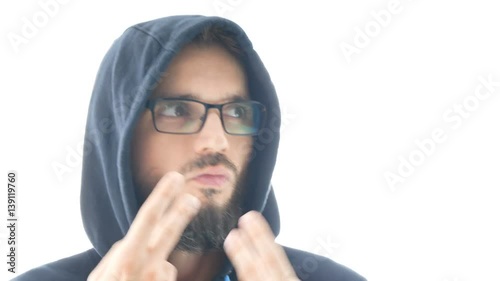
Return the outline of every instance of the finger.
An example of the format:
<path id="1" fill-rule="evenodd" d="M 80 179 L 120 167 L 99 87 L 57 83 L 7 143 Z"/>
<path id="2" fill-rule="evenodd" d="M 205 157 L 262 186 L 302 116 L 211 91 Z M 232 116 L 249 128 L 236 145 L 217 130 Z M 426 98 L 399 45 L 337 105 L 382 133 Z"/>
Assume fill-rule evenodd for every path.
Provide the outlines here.
<path id="1" fill-rule="evenodd" d="M 173 281 L 177 280 L 177 270 L 174 265 L 164 260 L 162 260 L 161 263 L 161 268 L 162 274 L 160 275 L 161 277 L 162 278 L 158 280 L 165 281 Z"/>
<path id="2" fill-rule="evenodd" d="M 93 270 L 88 277 L 88 281 L 100 280 L 102 275 L 106 268 L 108 268 L 110 262 L 116 254 L 117 250 L 122 242 L 122 240 L 118 240 L 120 241 L 115 242 L 110 249 Z"/>
<path id="3" fill-rule="evenodd" d="M 233 229 L 228 235 L 224 243 L 224 249 L 229 259 L 234 266 L 240 280 L 262 280 L 269 277 L 268 271 L 262 262 L 256 250 L 251 243 L 250 239 L 239 229 Z"/>
<path id="4" fill-rule="evenodd" d="M 261 213 L 254 211 L 250 211 L 241 217 L 238 224 L 240 230 L 248 237 L 249 241 L 253 246 L 261 258 L 275 273 L 279 273 L 279 276 L 294 274 L 294 271 L 283 248 L 274 241 L 275 237 L 269 225 Z"/>
<path id="5" fill-rule="evenodd" d="M 170 209 L 169 208 L 152 233 L 147 246 L 151 253 L 159 257 L 163 258 L 169 255 L 174 248 L 188 224 L 199 211 L 201 204 L 200 200 L 191 194 L 185 193 L 177 197 Z"/>
<path id="6" fill-rule="evenodd" d="M 163 215 L 166 210 L 180 191 L 184 183 L 184 177 L 180 174 L 176 172 L 169 172 L 162 177 L 148 197 L 138 212 L 126 236 L 127 239 L 131 241 L 130 244 L 131 247 L 137 247 L 139 243 L 144 243 L 144 241 L 149 241 L 149 237 L 156 225 Z"/>
<path id="7" fill-rule="evenodd" d="M 157 260 L 153 263 L 149 264 L 148 268 L 147 268 L 140 274 L 140 278 L 134 278 L 131 280 L 136 280 L 138 279 L 142 281 L 147 281 L 145 280 L 152 281 L 173 281 L 177 280 L 177 269 L 171 264 L 164 260 Z"/>
<path id="8" fill-rule="evenodd" d="M 271 249 L 275 247 L 275 237 L 267 222 L 263 216 L 258 212 L 254 211 L 250 211 L 242 216 L 239 220 L 238 225 L 239 229 L 243 232 L 249 237 L 250 241 L 254 246 L 259 255 L 262 255 L 266 253 Z"/>

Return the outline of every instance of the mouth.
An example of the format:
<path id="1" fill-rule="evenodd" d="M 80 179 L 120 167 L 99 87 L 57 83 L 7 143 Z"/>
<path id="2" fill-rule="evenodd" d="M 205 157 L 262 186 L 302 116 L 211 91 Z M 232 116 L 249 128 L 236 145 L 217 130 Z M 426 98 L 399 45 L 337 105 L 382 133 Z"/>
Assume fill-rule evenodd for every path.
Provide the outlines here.
<path id="1" fill-rule="evenodd" d="M 190 179 L 204 186 L 208 186 L 214 188 L 220 188 L 228 182 L 230 181 L 230 177 L 231 173 L 225 168 L 217 166 L 213 167 L 210 167 L 203 170 L 199 173 L 194 176 Z"/>
<path id="2" fill-rule="evenodd" d="M 201 174 L 203 175 L 196 176 L 193 180 L 203 185 L 204 185 L 212 187 L 219 187 L 223 185 L 228 181 L 227 177 L 221 175 Z"/>

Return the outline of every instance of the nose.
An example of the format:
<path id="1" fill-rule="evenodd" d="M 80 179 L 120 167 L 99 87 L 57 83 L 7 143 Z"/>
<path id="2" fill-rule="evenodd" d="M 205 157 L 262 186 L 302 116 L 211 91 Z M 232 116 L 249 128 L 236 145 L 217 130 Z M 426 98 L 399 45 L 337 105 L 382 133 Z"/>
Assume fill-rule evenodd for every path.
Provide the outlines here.
<path id="1" fill-rule="evenodd" d="M 220 153 L 225 152 L 228 148 L 228 142 L 226 132 L 225 132 L 220 118 L 216 109 L 212 109 L 207 112 L 207 116 L 204 124 L 200 132 L 196 135 L 195 150 L 197 154 Z"/>

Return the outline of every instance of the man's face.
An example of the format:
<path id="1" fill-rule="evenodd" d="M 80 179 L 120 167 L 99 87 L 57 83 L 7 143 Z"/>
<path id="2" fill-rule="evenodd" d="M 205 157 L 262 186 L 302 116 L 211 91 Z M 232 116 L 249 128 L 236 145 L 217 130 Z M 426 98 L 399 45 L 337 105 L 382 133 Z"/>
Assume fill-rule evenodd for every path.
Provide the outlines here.
<path id="1" fill-rule="evenodd" d="M 226 235 L 236 223 L 241 211 L 241 190 L 252 144 L 252 137 L 229 135 L 225 132 L 217 109 L 210 109 L 204 125 L 199 133 L 185 135 L 160 133 L 154 129 L 151 111 L 145 110 L 138 121 L 132 142 L 132 168 L 138 195 L 142 203 L 162 176 L 169 171 L 177 171 L 184 175 L 186 180 L 185 191 L 198 197 L 203 204 L 199 214 L 188 227 L 180 241 L 181 249 L 193 251 L 204 251 L 210 248 L 221 248 Z M 188 45 L 175 57 L 151 97 L 187 97 L 207 103 L 218 104 L 229 102 L 239 98 L 249 99 L 245 74 L 239 62 L 223 48 L 215 46 L 201 48 L 196 46 Z M 206 237 L 214 234 L 218 237 Z"/>

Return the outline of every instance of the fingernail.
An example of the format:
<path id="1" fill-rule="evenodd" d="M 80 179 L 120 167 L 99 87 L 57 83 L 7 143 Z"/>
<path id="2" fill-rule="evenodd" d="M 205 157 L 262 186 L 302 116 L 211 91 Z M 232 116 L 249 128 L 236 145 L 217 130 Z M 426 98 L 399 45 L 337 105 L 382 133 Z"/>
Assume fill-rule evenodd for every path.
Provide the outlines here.
<path id="1" fill-rule="evenodd" d="M 199 209 L 201 204 L 200 200 L 196 197 L 190 194 L 187 194 L 187 200 L 189 205 L 190 203 L 190 206 L 197 210 L 198 209 Z"/>

